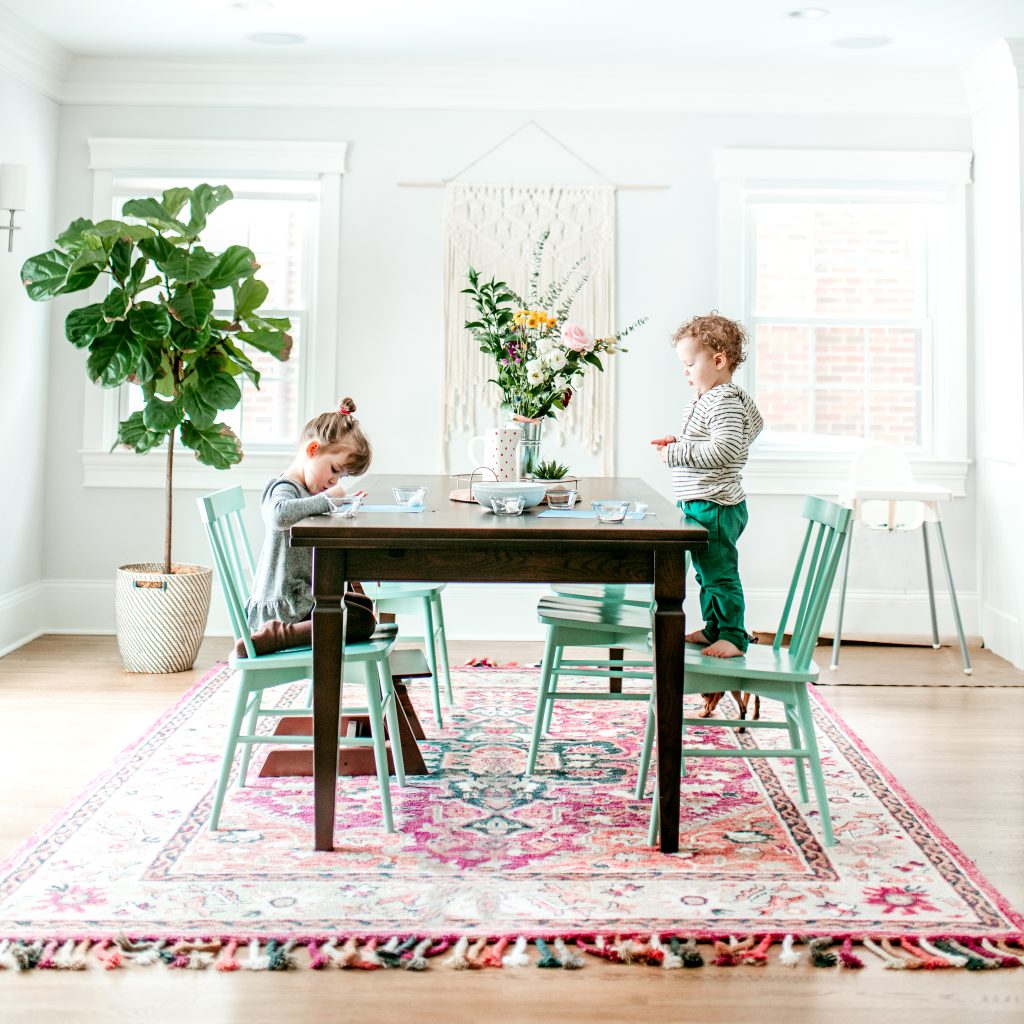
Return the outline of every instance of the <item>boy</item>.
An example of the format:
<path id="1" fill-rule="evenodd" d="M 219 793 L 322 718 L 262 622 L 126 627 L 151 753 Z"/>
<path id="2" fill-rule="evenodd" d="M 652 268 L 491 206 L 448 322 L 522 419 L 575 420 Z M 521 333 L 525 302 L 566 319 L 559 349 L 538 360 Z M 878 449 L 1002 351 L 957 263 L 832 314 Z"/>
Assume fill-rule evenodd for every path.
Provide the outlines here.
<path id="1" fill-rule="evenodd" d="M 733 373 L 746 357 L 746 333 L 741 325 L 714 312 L 693 318 L 675 331 L 672 341 L 694 395 L 685 417 L 681 437 L 669 436 L 650 442 L 658 447 L 661 460 L 672 468 L 674 493 L 681 510 L 708 530 L 709 548 L 693 555 L 705 627 L 686 636 L 687 642 L 707 644 L 701 654 L 721 658 L 742 656 L 749 642 L 744 623 L 744 598 L 738 572 L 737 541 L 748 520 L 740 474 L 751 444 L 763 428 L 763 420 L 752 399 L 732 381 Z"/>

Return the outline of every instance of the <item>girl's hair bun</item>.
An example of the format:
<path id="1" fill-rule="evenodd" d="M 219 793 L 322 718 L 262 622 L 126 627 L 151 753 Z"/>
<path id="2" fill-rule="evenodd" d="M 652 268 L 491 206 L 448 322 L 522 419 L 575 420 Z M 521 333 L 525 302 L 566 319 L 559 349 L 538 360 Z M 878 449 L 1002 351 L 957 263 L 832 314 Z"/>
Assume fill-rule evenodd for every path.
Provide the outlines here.
<path id="1" fill-rule="evenodd" d="M 351 397 L 344 397 L 339 403 L 338 412 L 343 415 L 350 415 L 356 411 L 356 405 L 354 401 Z"/>

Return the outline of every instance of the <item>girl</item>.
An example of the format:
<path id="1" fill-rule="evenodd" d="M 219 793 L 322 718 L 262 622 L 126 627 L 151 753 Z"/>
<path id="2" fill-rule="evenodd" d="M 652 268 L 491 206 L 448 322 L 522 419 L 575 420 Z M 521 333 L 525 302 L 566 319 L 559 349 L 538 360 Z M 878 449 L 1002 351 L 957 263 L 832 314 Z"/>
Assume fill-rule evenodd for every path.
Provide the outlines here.
<path id="1" fill-rule="evenodd" d="M 256 656 L 294 647 L 310 646 L 312 639 L 312 549 L 289 547 L 289 528 L 304 518 L 330 511 L 328 495 L 341 496 L 346 493 L 338 478 L 365 473 L 371 461 L 372 447 L 352 414 L 357 410 L 353 399 L 342 398 L 337 411 L 319 415 L 306 424 L 299 449 L 287 472 L 266 484 L 261 500 L 261 512 L 268 531 L 257 565 L 252 593 L 245 609 Z M 344 599 L 347 608 L 346 643 L 366 641 L 376 628 L 371 601 L 360 592 L 346 592 Z M 234 649 L 237 657 L 247 657 L 244 643 L 240 640 Z"/>

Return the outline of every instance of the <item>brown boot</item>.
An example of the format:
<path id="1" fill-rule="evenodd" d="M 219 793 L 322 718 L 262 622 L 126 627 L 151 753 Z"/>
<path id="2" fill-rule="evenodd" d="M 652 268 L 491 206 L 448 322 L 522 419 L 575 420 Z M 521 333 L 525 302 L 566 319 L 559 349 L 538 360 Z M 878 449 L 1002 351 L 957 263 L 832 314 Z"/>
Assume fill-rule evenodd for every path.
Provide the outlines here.
<path id="1" fill-rule="evenodd" d="M 307 619 L 296 623 L 285 623 L 277 619 L 266 622 L 258 631 L 251 634 L 255 655 L 261 656 L 283 650 L 312 646 L 312 621 Z M 358 643 L 367 641 L 378 625 L 374 616 L 372 600 L 363 594 L 345 592 L 344 601 L 347 612 L 345 638 L 345 643 Z M 247 655 L 244 643 L 240 639 L 235 646 L 235 656 L 244 659 Z"/>

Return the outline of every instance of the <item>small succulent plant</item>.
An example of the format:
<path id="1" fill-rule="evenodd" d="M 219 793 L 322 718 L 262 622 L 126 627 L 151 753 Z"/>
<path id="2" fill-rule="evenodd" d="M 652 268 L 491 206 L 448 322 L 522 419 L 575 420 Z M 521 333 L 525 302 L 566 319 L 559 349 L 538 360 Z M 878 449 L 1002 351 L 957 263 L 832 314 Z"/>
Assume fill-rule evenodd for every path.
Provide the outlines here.
<path id="1" fill-rule="evenodd" d="M 536 479 L 543 480 L 558 480 L 564 478 L 568 472 L 568 467 L 553 460 L 539 462 L 533 474 Z"/>

